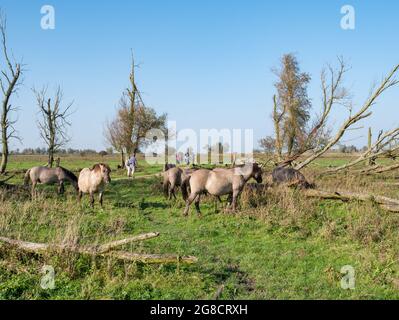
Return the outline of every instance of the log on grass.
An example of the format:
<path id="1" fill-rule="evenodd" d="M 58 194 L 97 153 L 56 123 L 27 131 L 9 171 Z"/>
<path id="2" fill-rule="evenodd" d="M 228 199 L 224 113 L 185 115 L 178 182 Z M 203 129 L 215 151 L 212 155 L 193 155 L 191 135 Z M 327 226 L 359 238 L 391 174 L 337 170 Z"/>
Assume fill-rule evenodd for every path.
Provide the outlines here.
<path id="1" fill-rule="evenodd" d="M 399 207 L 399 200 L 390 198 L 383 196 L 369 194 L 357 193 L 342 191 L 337 192 L 331 191 L 326 191 L 313 189 L 309 189 L 304 191 L 304 195 L 308 197 L 320 198 L 327 199 L 347 201 L 354 201 L 352 200 L 361 201 L 373 201 L 381 205 L 384 209 L 395 212 Z"/>
<path id="2" fill-rule="evenodd" d="M 53 251 L 68 251 L 83 254 L 88 254 L 92 255 L 96 253 L 95 247 L 83 246 L 72 246 L 56 244 L 38 243 L 30 242 L 19 240 L 12 239 L 4 237 L 0 237 L 0 242 L 6 243 L 12 246 L 17 248 L 31 253 L 42 254 L 46 252 Z"/>
<path id="3" fill-rule="evenodd" d="M 143 234 L 136 236 L 111 242 L 101 245 L 97 248 L 97 252 L 100 253 L 105 253 L 111 250 L 116 247 L 120 246 L 133 242 L 142 241 L 157 237 L 161 234 L 158 232 L 152 232 L 150 233 Z"/>
<path id="4" fill-rule="evenodd" d="M 193 264 L 199 260 L 193 256 L 181 256 L 174 254 L 154 254 L 134 253 L 123 251 L 111 251 L 114 247 L 135 241 L 145 240 L 150 238 L 157 237 L 160 233 L 150 233 L 137 236 L 112 242 L 99 247 L 93 246 L 73 246 L 53 244 L 39 243 L 30 242 L 12 239 L 4 237 L 0 237 L 0 242 L 6 243 L 21 250 L 32 253 L 39 254 L 54 251 L 60 251 L 69 252 L 94 256 L 111 257 L 120 260 L 134 262 L 139 261 L 145 263 L 180 263 Z M 99 248 L 101 249 L 104 251 L 100 251 Z"/>
<path id="5" fill-rule="evenodd" d="M 192 264 L 197 262 L 199 260 L 193 256 L 181 256 L 174 254 L 150 254 L 134 253 L 123 251 L 113 251 L 100 255 L 105 256 L 109 256 L 121 260 L 133 262 L 139 261 L 145 263 L 150 263 L 148 264 L 155 263 L 163 264 L 170 263 L 181 263 Z"/>
<path id="6" fill-rule="evenodd" d="M 399 211 L 399 205 L 381 205 L 381 209 L 382 208 L 387 211 L 394 212 L 398 213 Z"/>

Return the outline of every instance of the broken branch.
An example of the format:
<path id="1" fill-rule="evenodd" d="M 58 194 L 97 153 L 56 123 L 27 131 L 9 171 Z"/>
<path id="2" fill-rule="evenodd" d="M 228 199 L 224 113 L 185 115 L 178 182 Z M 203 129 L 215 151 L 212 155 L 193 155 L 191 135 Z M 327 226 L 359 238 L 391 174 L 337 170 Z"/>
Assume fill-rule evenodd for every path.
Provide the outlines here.
<path id="1" fill-rule="evenodd" d="M 397 212 L 396 210 L 399 210 L 399 200 L 390 198 L 383 196 L 369 194 L 355 193 L 342 191 L 336 192 L 332 191 L 328 191 L 309 189 L 304 191 L 304 195 L 308 197 L 320 198 L 325 199 L 347 201 L 373 201 L 381 205 L 385 209 L 390 211 Z"/>
<path id="2" fill-rule="evenodd" d="M 142 241 L 153 238 L 157 237 L 161 234 L 158 232 L 152 232 L 150 233 L 143 234 L 136 236 L 135 236 L 128 238 L 115 241 L 107 243 L 98 247 L 97 252 L 98 253 L 100 254 L 105 253 L 111 250 L 116 247 L 120 246 L 133 242 Z"/>
<path id="3" fill-rule="evenodd" d="M 190 264 L 195 263 L 199 260 L 193 256 L 180 256 L 176 254 L 156 254 L 134 253 L 123 251 L 110 251 L 115 247 L 136 241 L 140 241 L 149 239 L 160 236 L 158 232 L 153 232 L 133 237 L 111 242 L 98 247 L 94 246 L 75 246 L 54 244 L 38 243 L 12 239 L 4 237 L 0 237 L 0 242 L 8 244 L 24 251 L 37 254 L 41 254 L 52 251 L 64 251 L 81 254 L 85 254 L 93 256 L 111 257 L 120 260 L 133 262 L 136 261 L 140 261 L 144 263 L 185 263 Z"/>

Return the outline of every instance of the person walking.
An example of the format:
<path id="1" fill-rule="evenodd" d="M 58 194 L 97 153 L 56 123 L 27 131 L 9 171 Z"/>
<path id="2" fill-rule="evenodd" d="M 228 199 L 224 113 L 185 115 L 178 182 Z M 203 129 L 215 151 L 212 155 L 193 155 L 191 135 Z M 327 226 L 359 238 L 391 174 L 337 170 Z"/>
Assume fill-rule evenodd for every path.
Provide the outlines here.
<path id="1" fill-rule="evenodd" d="M 186 165 L 190 165 L 190 154 L 188 150 L 185 155 L 185 159 Z"/>
<path id="2" fill-rule="evenodd" d="M 126 164 L 127 172 L 127 176 L 133 178 L 137 164 L 136 153 L 135 153 L 127 160 Z"/>

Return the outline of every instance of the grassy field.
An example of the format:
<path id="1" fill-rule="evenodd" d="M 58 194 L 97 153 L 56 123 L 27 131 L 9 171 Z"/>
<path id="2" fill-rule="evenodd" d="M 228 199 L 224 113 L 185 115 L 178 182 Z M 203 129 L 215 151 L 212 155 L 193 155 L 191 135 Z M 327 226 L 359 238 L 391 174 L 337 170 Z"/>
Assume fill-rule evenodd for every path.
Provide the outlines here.
<path id="1" fill-rule="evenodd" d="M 300 191 L 277 187 L 253 198 L 246 194 L 242 195 L 240 212 L 234 215 L 223 212 L 222 205 L 209 198 L 201 204 L 203 216 L 199 219 L 192 208 L 189 217 L 182 217 L 183 203 L 180 197 L 177 201 L 166 201 L 161 191 L 160 178 L 154 174 L 161 172 L 161 166 L 146 166 L 142 160 L 135 180 L 127 180 L 123 170 L 112 171 L 112 183 L 107 187 L 102 210 L 98 204 L 91 210 L 87 197 L 80 205 L 71 187 L 67 186 L 65 195 L 57 196 L 54 186 L 41 186 L 38 198 L 32 201 L 27 194 L 1 193 L 0 220 L 0 236 L 36 242 L 79 244 L 96 244 L 156 230 L 162 234 L 157 238 L 125 246 L 124 250 L 143 253 L 172 253 L 195 256 L 200 260 L 195 264 L 148 265 L 140 263 L 124 263 L 108 258 L 94 258 L 82 255 L 42 255 L 24 254 L 0 243 L 0 299 L 213 299 L 219 288 L 224 287 L 220 299 L 399 299 L 399 214 L 385 212 L 373 203 L 341 202 L 303 199 Z M 399 188 L 386 183 L 396 181 L 395 171 L 382 176 L 356 176 L 344 174 L 315 180 L 316 174 L 325 167 L 340 165 L 348 160 L 342 157 L 322 158 L 304 173 L 321 188 L 331 190 L 366 191 L 399 199 Z M 45 162 L 45 158 L 38 156 L 15 156 L 10 159 L 9 171 L 16 173 L 9 183 L 22 184 L 22 170 Z M 114 170 L 119 162 L 117 157 L 73 156 L 62 159 L 61 165 L 76 170 L 97 162 L 107 162 Z M 346 265 L 354 266 L 355 274 L 355 290 L 341 289 L 341 268 Z M 42 265 L 52 265 L 55 270 L 55 289 L 45 289 L 40 287 Z"/>

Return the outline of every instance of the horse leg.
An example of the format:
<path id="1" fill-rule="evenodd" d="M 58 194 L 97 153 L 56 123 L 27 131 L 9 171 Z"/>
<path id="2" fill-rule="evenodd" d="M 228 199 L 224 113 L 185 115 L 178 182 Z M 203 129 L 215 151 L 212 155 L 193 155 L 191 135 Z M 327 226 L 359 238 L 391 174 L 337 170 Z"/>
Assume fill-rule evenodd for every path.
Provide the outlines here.
<path id="1" fill-rule="evenodd" d="M 233 191 L 232 200 L 232 211 L 235 212 L 237 207 L 237 200 L 241 192 L 241 190 L 235 190 Z"/>
<path id="2" fill-rule="evenodd" d="M 163 185 L 164 193 L 165 196 L 168 200 L 169 196 L 169 181 L 164 181 Z"/>
<path id="3" fill-rule="evenodd" d="M 214 199 L 214 213 L 217 213 L 218 211 L 218 202 L 222 203 L 222 201 L 220 197 L 221 196 L 216 196 Z"/>
<path id="4" fill-rule="evenodd" d="M 172 194 L 173 196 L 176 200 L 176 196 L 174 192 L 176 185 L 176 183 L 173 179 L 171 183 L 170 182 L 169 193 L 169 200 L 173 199 L 172 198 Z"/>
<path id="5" fill-rule="evenodd" d="M 201 214 L 199 205 L 200 203 L 200 194 L 198 194 L 195 200 L 195 205 L 198 216 L 202 215 Z"/>
<path id="6" fill-rule="evenodd" d="M 78 195 L 78 201 L 81 202 L 81 197 L 82 199 L 83 192 L 79 190 Z"/>
<path id="7" fill-rule="evenodd" d="M 172 194 L 175 200 L 177 199 L 176 195 L 175 194 L 175 188 L 172 189 Z"/>
<path id="8" fill-rule="evenodd" d="M 64 192 L 64 182 L 62 181 L 59 182 L 58 194 L 63 194 Z"/>
<path id="9" fill-rule="evenodd" d="M 230 206 L 232 203 L 232 193 L 231 193 L 229 194 L 228 195 L 227 202 L 227 206 Z"/>
<path id="10" fill-rule="evenodd" d="M 196 198 L 198 194 L 196 193 L 191 193 L 187 200 L 186 201 L 186 206 L 183 213 L 184 216 L 187 216 L 189 211 L 190 206 L 192 203 Z"/>
<path id="11" fill-rule="evenodd" d="M 92 208 L 94 208 L 94 195 L 91 191 L 90 196 L 90 203 Z"/>
<path id="12" fill-rule="evenodd" d="M 32 181 L 31 193 L 32 199 L 35 197 L 35 188 L 37 183 L 36 181 Z"/>
<path id="13" fill-rule="evenodd" d="M 103 192 L 100 192 L 99 197 L 99 201 L 102 208 L 103 206 Z"/>

